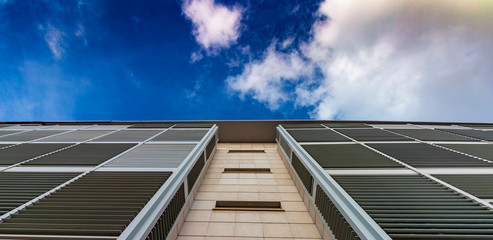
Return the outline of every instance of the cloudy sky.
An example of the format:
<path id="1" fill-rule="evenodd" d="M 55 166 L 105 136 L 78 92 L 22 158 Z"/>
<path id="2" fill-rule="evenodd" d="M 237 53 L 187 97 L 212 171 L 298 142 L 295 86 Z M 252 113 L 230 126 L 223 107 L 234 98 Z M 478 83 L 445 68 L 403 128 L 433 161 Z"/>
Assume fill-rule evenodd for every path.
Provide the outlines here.
<path id="1" fill-rule="evenodd" d="M 291 1 L 287 0 L 265 1 L 174 0 L 164 1 L 86 1 L 82 0 L 38 1 L 0 0 L 0 120 L 186 120 L 241 119 L 316 119 L 470 121 L 493 122 L 493 0 L 359 0 Z"/>

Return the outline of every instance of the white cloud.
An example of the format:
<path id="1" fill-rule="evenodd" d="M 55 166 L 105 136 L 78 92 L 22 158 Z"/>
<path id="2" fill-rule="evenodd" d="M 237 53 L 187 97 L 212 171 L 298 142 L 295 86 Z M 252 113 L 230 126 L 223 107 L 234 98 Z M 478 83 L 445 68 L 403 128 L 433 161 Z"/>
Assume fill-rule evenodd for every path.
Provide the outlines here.
<path id="1" fill-rule="evenodd" d="M 246 65 L 242 74 L 228 78 L 229 87 L 243 96 L 249 95 L 273 109 L 284 103 L 313 107 L 312 117 L 324 119 L 342 118 L 347 119 L 433 120 L 460 121 L 493 121 L 493 112 L 489 106 L 493 99 L 493 70 L 490 66 L 493 61 L 493 45 L 489 43 L 493 38 L 493 15 L 487 14 L 493 10 L 493 3 L 481 1 L 441 0 L 434 1 L 420 0 L 414 1 L 394 0 L 358 1 L 328 0 L 320 5 L 319 14 L 328 18 L 316 21 L 312 27 L 312 39 L 301 44 L 288 59 L 299 59 L 301 68 L 293 70 L 288 78 L 283 73 L 292 67 L 287 67 L 283 71 L 273 68 L 270 61 L 286 55 L 282 52 L 268 49 L 262 59 Z M 317 69 L 321 76 L 296 80 L 298 76 L 307 76 L 309 69 Z M 262 75 L 253 73 L 252 68 L 263 69 Z"/>
<path id="2" fill-rule="evenodd" d="M 193 24 L 193 34 L 198 43 L 209 52 L 213 52 L 223 48 L 227 48 L 232 44 L 234 44 L 240 35 L 240 31 L 243 9 L 239 7 L 235 7 L 229 8 L 223 5 L 214 2 L 214 0 L 185 0 L 182 7 L 185 15 Z"/>
<path id="3" fill-rule="evenodd" d="M 39 28 L 40 30 L 45 32 L 44 35 L 44 39 L 50 49 L 52 53 L 54 58 L 57 60 L 61 58 L 64 53 L 65 52 L 63 39 L 64 33 L 57 28 L 51 25 L 44 26 L 40 25 Z"/>
<path id="4" fill-rule="evenodd" d="M 257 100 L 262 102 L 266 102 L 271 109 L 275 109 L 279 107 L 279 103 L 283 101 L 287 101 L 289 93 L 284 92 L 283 85 L 289 82 L 298 84 L 303 79 L 311 76 L 313 71 L 312 66 L 308 65 L 302 60 L 297 52 L 285 53 L 280 53 L 275 50 L 275 46 L 271 45 L 266 52 L 262 61 L 253 62 L 245 66 L 243 73 L 238 76 L 228 78 L 227 82 L 230 88 L 234 91 L 239 91 L 241 95 L 250 94 Z"/>

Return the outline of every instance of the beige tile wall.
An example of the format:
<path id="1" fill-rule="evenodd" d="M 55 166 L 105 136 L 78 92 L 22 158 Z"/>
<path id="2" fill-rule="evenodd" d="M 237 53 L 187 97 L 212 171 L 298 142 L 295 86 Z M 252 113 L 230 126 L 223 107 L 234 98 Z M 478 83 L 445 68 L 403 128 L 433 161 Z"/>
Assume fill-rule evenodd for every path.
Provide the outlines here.
<path id="1" fill-rule="evenodd" d="M 262 239 L 266 240 L 273 239 L 321 239 L 319 232 L 295 184 L 292 180 L 277 151 L 275 144 L 232 144 L 222 143 L 217 146 L 217 151 L 203 179 L 193 202 L 181 228 L 178 235 L 178 240 L 221 239 Z M 216 200 L 237 200 L 260 201 L 264 200 L 281 201 L 284 212 L 240 211 L 212 211 Z M 232 173 L 221 173 L 225 167 L 246 167 L 271 168 L 272 174 Z M 266 153 L 227 153 L 227 149 L 265 149 Z"/>

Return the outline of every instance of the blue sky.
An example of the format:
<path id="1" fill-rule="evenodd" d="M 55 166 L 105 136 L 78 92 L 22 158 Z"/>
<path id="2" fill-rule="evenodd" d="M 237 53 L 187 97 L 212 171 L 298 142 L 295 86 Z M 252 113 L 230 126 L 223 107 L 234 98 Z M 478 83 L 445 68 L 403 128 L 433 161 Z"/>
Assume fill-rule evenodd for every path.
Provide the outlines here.
<path id="1" fill-rule="evenodd" d="M 490 106 L 493 101 L 493 43 L 493 7 L 490 1 L 400 1 L 380 0 L 371 2 L 334 0 L 320 1 L 219 1 L 215 0 L 125 1 L 36 1 L 0 0 L 0 120 L 202 120 L 225 119 L 336 119 L 476 121 L 493 122 L 493 113 Z"/>

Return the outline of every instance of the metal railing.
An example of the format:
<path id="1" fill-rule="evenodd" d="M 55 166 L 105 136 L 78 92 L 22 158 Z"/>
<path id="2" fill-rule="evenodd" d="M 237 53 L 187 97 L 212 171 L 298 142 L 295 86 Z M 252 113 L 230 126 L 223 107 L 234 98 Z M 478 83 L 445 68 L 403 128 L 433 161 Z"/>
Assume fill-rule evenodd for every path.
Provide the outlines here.
<path id="1" fill-rule="evenodd" d="M 197 161 L 204 161 L 204 153 L 211 139 L 217 139 L 218 126 L 213 125 L 197 145 L 180 165 L 177 171 L 174 172 L 170 178 L 156 193 L 139 213 L 127 227 L 118 238 L 118 240 L 142 240 L 147 238 L 149 234 L 163 214 L 168 206 L 183 184 L 184 184 L 187 189 L 187 177 Z M 184 192 L 189 192 L 193 189 L 190 186 L 190 190 Z"/>
<path id="2" fill-rule="evenodd" d="M 284 151 L 288 160 L 291 161 L 291 154 L 295 154 L 314 179 L 313 186 L 321 189 L 327 196 L 338 212 L 350 226 L 353 229 L 348 229 L 348 232 L 354 231 L 360 239 L 373 239 L 377 240 L 382 239 L 391 239 L 387 233 L 366 213 L 334 179 L 328 175 L 322 167 L 305 151 L 283 127 L 280 124 L 277 128 L 279 135 L 278 143 Z M 312 187 L 308 192 L 312 194 L 311 201 L 315 204 L 316 193 Z M 339 227 L 329 225 L 333 233 L 337 234 L 334 230 Z M 343 235 L 341 236 L 335 236 L 340 239 L 350 239 Z M 288 146 L 291 152 L 285 152 Z M 324 208 L 317 206 L 319 210 Z"/>

